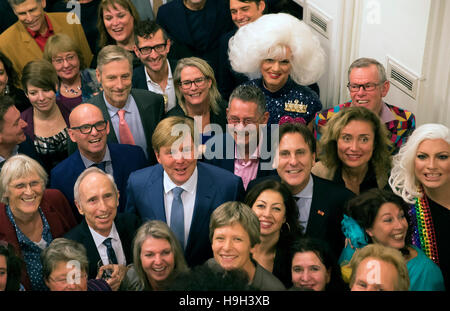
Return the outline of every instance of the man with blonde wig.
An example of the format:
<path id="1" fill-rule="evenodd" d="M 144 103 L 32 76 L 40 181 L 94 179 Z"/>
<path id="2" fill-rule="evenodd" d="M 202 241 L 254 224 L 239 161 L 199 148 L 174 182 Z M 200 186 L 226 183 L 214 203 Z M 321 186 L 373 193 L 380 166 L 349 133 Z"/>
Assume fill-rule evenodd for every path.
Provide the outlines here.
<path id="1" fill-rule="evenodd" d="M 187 263 L 191 267 L 202 263 L 212 256 L 208 235 L 208 222 L 212 213 L 216 207 L 225 202 L 242 199 L 244 191 L 241 178 L 225 170 L 206 163 L 197 162 L 194 141 L 194 123 L 190 118 L 174 116 L 162 120 L 158 125 L 152 137 L 152 143 L 157 160 L 159 164 L 133 172 L 129 177 L 127 191 L 127 203 L 126 212 L 136 213 L 144 220 L 160 220 L 166 222 L 174 232 L 184 250 Z"/>
<path id="2" fill-rule="evenodd" d="M 285 119 L 295 119 L 299 122 L 312 126 L 312 121 L 316 112 L 322 110 L 322 105 L 318 96 L 318 90 L 313 91 L 308 85 L 315 83 L 320 77 L 324 71 L 325 65 L 325 54 L 318 39 L 312 32 L 308 25 L 291 15 L 283 13 L 264 15 L 255 21 L 239 29 L 229 42 L 229 58 L 233 70 L 244 74 L 253 80 L 246 83 L 257 85 L 266 94 L 267 108 L 270 114 L 268 124 L 277 124 Z"/>

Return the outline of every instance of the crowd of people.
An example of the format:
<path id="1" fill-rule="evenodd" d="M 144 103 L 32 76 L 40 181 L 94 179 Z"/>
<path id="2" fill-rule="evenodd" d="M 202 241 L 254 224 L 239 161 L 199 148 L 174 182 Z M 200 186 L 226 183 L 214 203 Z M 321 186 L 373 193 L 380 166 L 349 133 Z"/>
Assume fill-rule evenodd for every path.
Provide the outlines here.
<path id="1" fill-rule="evenodd" d="M 311 28 L 290 10 L 289 1 L 259 0 L 166 0 L 162 1 L 96 0 L 78 1 L 78 16 L 67 12 L 66 1 L 8 0 L 10 11 L 6 11 L 0 41 L 0 291 L 158 291 L 163 290 L 354 291 L 446 291 L 450 284 L 450 129 L 445 125 L 430 123 L 416 127 L 414 113 L 383 101 L 391 87 L 383 65 L 375 59 L 364 57 L 354 60 L 348 70 L 347 85 L 351 100 L 324 110 L 317 82 L 325 70 L 326 56 Z"/>

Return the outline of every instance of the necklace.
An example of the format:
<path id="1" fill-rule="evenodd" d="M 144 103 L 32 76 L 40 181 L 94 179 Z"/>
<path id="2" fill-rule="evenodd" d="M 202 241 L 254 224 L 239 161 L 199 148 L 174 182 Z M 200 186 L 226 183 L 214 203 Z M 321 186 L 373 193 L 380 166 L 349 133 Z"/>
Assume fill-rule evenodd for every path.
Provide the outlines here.
<path id="1" fill-rule="evenodd" d="M 63 88 L 64 86 L 64 91 L 67 93 L 78 95 L 78 94 L 81 90 L 81 86 L 77 86 L 74 90 L 74 88 L 69 88 L 64 84 L 62 82 Z"/>
<path id="2" fill-rule="evenodd" d="M 422 249 L 429 258 L 439 265 L 439 261 L 434 227 L 433 222 L 431 217 L 431 213 L 428 201 L 426 195 L 422 188 L 423 198 L 416 198 L 416 203 L 412 207 L 409 212 L 413 225 L 413 244 Z"/>

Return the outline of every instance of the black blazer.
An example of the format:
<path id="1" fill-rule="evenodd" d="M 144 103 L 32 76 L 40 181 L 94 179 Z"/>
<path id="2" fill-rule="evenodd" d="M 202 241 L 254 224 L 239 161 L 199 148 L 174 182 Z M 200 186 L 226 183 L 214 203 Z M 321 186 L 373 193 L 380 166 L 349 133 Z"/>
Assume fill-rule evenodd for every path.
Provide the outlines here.
<path id="1" fill-rule="evenodd" d="M 164 100 L 163 96 L 147 90 L 135 89 L 131 89 L 131 94 L 135 101 L 138 108 L 147 143 L 147 155 L 150 164 L 155 164 L 157 163 L 152 146 L 152 136 L 155 129 L 160 120 L 162 119 L 165 113 L 164 106 Z M 89 100 L 90 103 L 96 105 L 102 112 L 105 120 L 106 120 L 110 123 L 111 129 L 107 139 L 108 142 L 119 143 L 115 132 L 111 124 L 111 121 L 103 95 L 103 91 Z"/>
<path id="2" fill-rule="evenodd" d="M 313 194 L 310 212 L 305 236 L 309 236 L 322 239 L 328 242 L 336 257 L 338 259 L 344 247 L 345 238 L 341 229 L 341 222 L 343 218 L 343 213 L 344 207 L 347 201 L 355 196 L 355 194 L 343 186 L 321 178 L 311 174 L 313 181 Z M 253 180 L 248 186 L 247 192 L 256 184 L 269 178 L 281 181 L 280 175 L 274 175 Z"/>
<path id="3" fill-rule="evenodd" d="M 79 242 L 85 246 L 89 263 L 88 279 L 97 277 L 97 262 L 101 259 L 85 218 L 81 223 L 64 235 L 65 238 Z M 118 231 L 122 246 L 126 259 L 127 265 L 133 263 L 133 257 L 132 253 L 134 236 L 141 223 L 140 218 L 134 214 L 121 213 L 123 214 L 117 214 L 114 222 Z"/>

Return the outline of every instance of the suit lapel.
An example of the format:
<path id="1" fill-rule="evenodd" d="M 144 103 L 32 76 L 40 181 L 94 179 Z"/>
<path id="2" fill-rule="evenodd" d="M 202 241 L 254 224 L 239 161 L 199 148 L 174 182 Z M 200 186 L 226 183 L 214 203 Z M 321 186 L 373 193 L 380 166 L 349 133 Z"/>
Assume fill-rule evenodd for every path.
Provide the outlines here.
<path id="1" fill-rule="evenodd" d="M 322 236 L 325 231 L 324 228 L 326 218 L 325 213 L 327 212 L 326 207 L 327 194 L 325 190 L 321 185 L 319 180 L 313 177 L 315 175 L 311 175 L 313 179 L 313 193 L 310 211 L 306 233 L 312 236 Z"/>
<path id="2" fill-rule="evenodd" d="M 83 217 L 83 220 L 81 224 L 82 228 L 81 232 L 80 241 L 83 241 L 83 243 L 86 248 L 87 256 L 90 260 L 89 266 L 90 268 L 89 274 L 91 278 L 97 274 L 97 264 L 100 259 L 101 259 L 99 254 L 95 243 L 91 233 L 85 219 Z"/>
<path id="3" fill-rule="evenodd" d="M 109 142 L 118 143 L 118 140 L 111 122 L 111 120 L 106 104 L 104 100 L 104 92 L 102 92 L 95 98 L 96 99 L 92 102 L 97 105 L 97 106 L 102 112 L 104 119 L 108 121 L 110 127 L 110 131 L 107 137 L 107 141 Z"/>
<path id="4" fill-rule="evenodd" d="M 154 167 L 154 173 L 150 176 L 144 189 L 152 189 L 152 192 L 147 192 L 147 199 L 149 203 L 150 209 L 154 211 L 156 219 L 163 221 L 167 223 L 166 215 L 165 213 L 164 196 L 163 175 L 163 171 L 162 166 L 158 164 L 158 165 Z"/>

